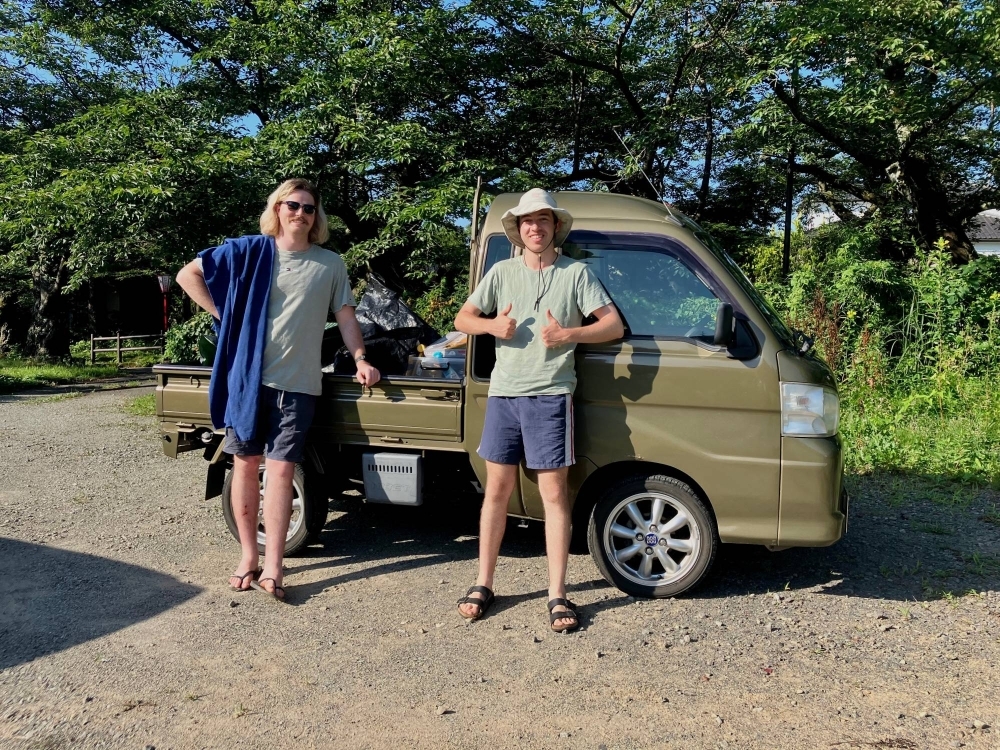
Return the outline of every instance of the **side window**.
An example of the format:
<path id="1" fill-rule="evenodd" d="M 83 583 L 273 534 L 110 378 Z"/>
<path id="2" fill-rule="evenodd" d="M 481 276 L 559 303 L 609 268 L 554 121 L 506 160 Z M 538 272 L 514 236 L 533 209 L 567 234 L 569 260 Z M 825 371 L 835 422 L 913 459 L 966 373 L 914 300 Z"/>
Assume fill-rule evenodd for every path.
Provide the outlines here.
<path id="1" fill-rule="evenodd" d="M 488 273 L 497 262 L 510 258 L 512 255 L 512 246 L 509 240 L 503 235 L 494 235 L 489 240 L 487 245 L 486 256 L 483 273 L 483 277 Z"/>
<path id="2" fill-rule="evenodd" d="M 573 255 L 588 263 L 605 287 L 626 320 L 632 335 L 664 337 L 700 337 L 713 335 L 718 299 L 693 271 L 674 256 L 651 248 L 605 247 L 574 248 Z"/>
<path id="3" fill-rule="evenodd" d="M 473 352 L 472 374 L 475 379 L 481 381 L 489 381 L 496 360 L 495 343 L 493 336 L 486 334 L 474 337 Z M 512 245 L 504 235 L 493 235 L 489 240 L 487 245 L 483 276 L 499 261 L 510 258 L 512 254 Z"/>

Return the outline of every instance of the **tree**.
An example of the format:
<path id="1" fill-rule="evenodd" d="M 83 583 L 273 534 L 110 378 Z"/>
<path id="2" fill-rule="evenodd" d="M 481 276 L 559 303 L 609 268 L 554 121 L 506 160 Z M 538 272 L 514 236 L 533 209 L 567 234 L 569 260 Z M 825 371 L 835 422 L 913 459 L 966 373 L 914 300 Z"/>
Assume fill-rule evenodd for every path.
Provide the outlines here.
<path id="1" fill-rule="evenodd" d="M 1000 92 L 1000 80 L 995 73 L 1000 62 L 1000 27 L 993 4 L 931 0 L 877 0 L 861 3 L 828 0 L 796 0 L 756 5 L 748 14 L 734 52 L 745 55 L 755 70 L 747 82 L 756 104 L 751 126 L 774 157 L 783 156 L 791 139 L 796 139 L 799 156 L 794 170 L 807 179 L 819 198 L 844 219 L 896 221 L 907 227 L 917 243 L 929 249 L 938 238 L 946 238 L 954 261 L 965 262 L 975 254 L 965 230 L 970 219 L 984 209 L 1000 205 L 998 124 L 994 109 Z M 906 256 L 905 245 L 895 244 L 896 250 Z"/>
<path id="2" fill-rule="evenodd" d="M 28 332 L 28 349 L 44 357 L 67 355 L 71 330 L 66 320 L 67 292 L 94 278 L 141 274 L 174 267 L 204 245 L 245 228 L 255 201 L 250 201 L 241 143 L 230 135 L 203 124 L 196 107 L 163 94 L 137 95 L 114 104 L 89 108 L 86 113 L 60 125 L 24 137 L 10 153 L 0 156 L 0 246 L 6 250 L 0 257 L 0 276 L 29 275 L 33 290 L 31 325 Z"/>

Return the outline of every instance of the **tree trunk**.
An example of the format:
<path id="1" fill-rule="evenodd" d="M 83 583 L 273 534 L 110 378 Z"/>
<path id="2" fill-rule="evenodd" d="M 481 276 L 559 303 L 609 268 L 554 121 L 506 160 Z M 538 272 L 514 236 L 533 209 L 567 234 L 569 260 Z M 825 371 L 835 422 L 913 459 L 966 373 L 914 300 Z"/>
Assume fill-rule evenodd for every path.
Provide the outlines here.
<path id="1" fill-rule="evenodd" d="M 794 138 L 788 148 L 786 168 L 786 179 L 784 223 L 782 258 L 782 280 L 787 283 L 790 272 L 790 254 L 794 193 L 794 186 L 796 151 Z"/>
<path id="2" fill-rule="evenodd" d="M 28 331 L 28 348 L 30 353 L 41 358 L 53 359 L 66 357 L 69 353 L 69 327 L 64 319 L 67 307 L 62 292 L 65 281 L 65 262 L 64 258 L 52 259 L 43 258 L 32 270 L 34 298 L 31 322 Z"/>
<path id="3" fill-rule="evenodd" d="M 928 164 L 921 158 L 912 156 L 894 163 L 886 170 L 890 180 L 911 206 L 912 210 L 915 240 L 926 249 L 930 249 L 940 238 L 945 239 L 953 262 L 958 265 L 963 265 L 978 256 L 960 221 L 955 215 L 952 204 L 947 193 L 939 187 L 939 183 L 930 172 Z"/>
<path id="4" fill-rule="evenodd" d="M 701 183 L 698 195 L 697 219 L 701 222 L 708 200 L 711 182 L 714 142 L 714 116 L 711 96 L 709 92 L 706 97 L 706 141 Z"/>
<path id="5" fill-rule="evenodd" d="M 5 311 L 9 303 L 7 294 L 0 294 L 0 356 L 9 351 L 12 343 L 12 334 L 11 327 L 6 319 Z"/>

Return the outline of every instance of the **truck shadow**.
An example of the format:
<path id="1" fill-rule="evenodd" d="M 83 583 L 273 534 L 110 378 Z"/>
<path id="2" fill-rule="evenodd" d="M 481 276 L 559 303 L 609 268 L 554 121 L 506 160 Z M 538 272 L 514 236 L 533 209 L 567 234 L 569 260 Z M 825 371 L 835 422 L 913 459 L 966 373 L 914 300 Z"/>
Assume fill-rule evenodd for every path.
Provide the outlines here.
<path id="1" fill-rule="evenodd" d="M 0 560 L 4 561 L 3 574 L 0 578 L 0 671 L 114 632 L 155 616 L 194 597 L 202 589 L 182 582 L 160 572 L 104 558 L 0 537 Z"/>
<path id="2" fill-rule="evenodd" d="M 328 523 L 319 537 L 319 542 L 298 555 L 288 567 L 289 574 L 315 570 L 329 570 L 333 575 L 311 583 L 296 583 L 289 604 L 302 604 L 333 586 L 375 576 L 449 562 L 469 561 L 469 585 L 475 577 L 478 544 L 479 496 L 469 496 L 450 502 L 430 500 L 420 507 L 409 507 L 363 503 L 359 497 L 347 495 L 332 499 L 331 510 L 343 512 Z M 516 519 L 509 519 L 501 553 L 504 557 L 527 558 L 545 555 L 541 524 L 535 523 L 527 529 L 518 528 Z"/>
<path id="3" fill-rule="evenodd" d="M 713 570 L 699 587 L 681 596 L 693 600 L 777 593 L 785 597 L 806 590 L 821 594 L 903 602 L 923 601 L 978 592 L 1000 590 L 1000 521 L 995 509 L 1000 493 L 922 478 L 879 475 L 872 477 L 848 477 L 852 497 L 850 527 L 846 537 L 832 547 L 792 549 L 773 553 L 760 546 L 722 544 Z M 364 504 L 356 498 L 342 498 L 334 507 L 345 512 L 330 522 L 321 536 L 322 547 L 314 547 L 304 556 L 323 559 L 296 566 L 295 570 L 328 569 L 335 574 L 322 581 L 296 587 L 296 598 L 313 596 L 330 586 L 375 575 L 453 561 L 468 561 L 470 584 L 478 552 L 478 498 L 450 502 L 429 502 L 418 509 Z M 510 558 L 533 558 L 545 555 L 543 524 L 533 521 L 526 530 L 510 519 L 500 555 Z M 495 612 L 530 599 L 545 599 L 546 589 L 541 580 L 537 592 L 498 599 Z M 587 606 L 588 617 L 601 610 L 629 605 L 632 601 L 622 593 Z M 595 572 L 590 580 L 569 583 L 570 594 L 596 589 L 614 590 Z M 351 566 L 353 570 L 336 573 L 341 566 Z M 359 570 L 357 564 L 374 563 Z"/>

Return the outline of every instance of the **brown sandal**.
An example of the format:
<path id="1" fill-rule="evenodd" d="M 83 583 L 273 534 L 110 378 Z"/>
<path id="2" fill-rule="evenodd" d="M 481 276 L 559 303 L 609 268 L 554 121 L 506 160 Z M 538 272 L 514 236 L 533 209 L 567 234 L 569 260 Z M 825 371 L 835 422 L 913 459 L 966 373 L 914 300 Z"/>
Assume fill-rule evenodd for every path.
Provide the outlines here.
<path id="1" fill-rule="evenodd" d="M 574 631 L 579 627 L 580 623 L 579 618 L 575 610 L 575 605 L 567 599 L 563 598 L 555 598 L 548 601 L 547 605 L 550 616 L 550 627 L 554 632 L 563 633 Z M 562 619 L 573 620 L 573 624 L 559 628 L 555 627 L 555 622 Z M 562 606 L 566 608 L 564 611 L 553 611 L 556 606 Z"/>
<path id="2" fill-rule="evenodd" d="M 468 622 L 478 620 L 485 616 L 488 609 L 495 599 L 494 592 L 487 587 L 483 586 L 473 586 L 468 589 L 466 596 L 459 599 L 457 605 L 468 604 L 472 604 L 478 607 L 478 611 L 473 617 L 466 616 L 459 608 L 459 614 Z M 482 594 L 483 598 L 474 598 L 470 595 L 474 593 Z"/>

